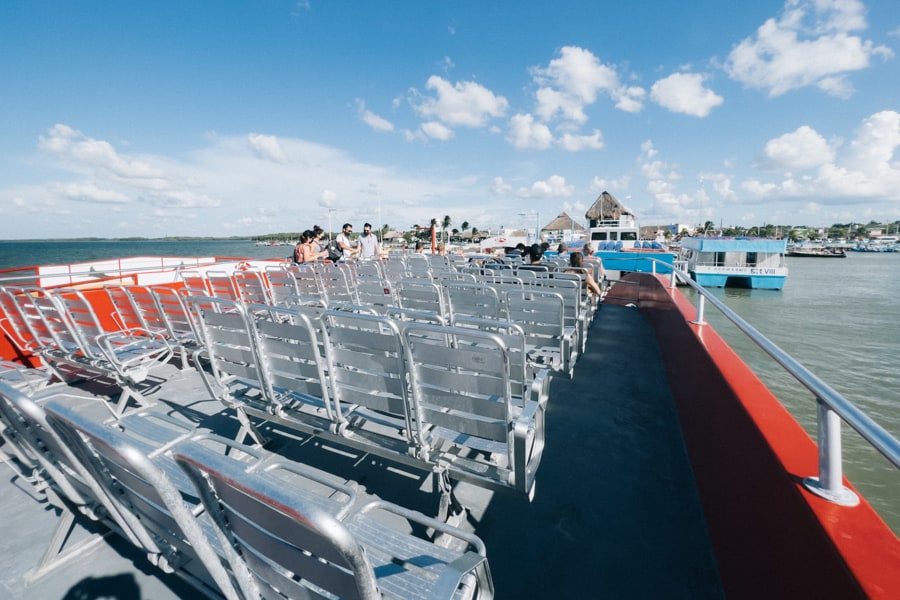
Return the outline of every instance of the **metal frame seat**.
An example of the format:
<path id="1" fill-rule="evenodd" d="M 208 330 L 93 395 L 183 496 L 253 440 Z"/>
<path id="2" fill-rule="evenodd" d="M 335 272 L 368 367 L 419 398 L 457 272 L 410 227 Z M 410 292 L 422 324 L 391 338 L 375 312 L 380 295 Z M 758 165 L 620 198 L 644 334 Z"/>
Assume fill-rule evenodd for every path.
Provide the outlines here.
<path id="1" fill-rule="evenodd" d="M 523 290 L 506 292 L 506 320 L 521 326 L 526 336 L 529 359 L 537 365 L 546 366 L 571 378 L 577 358 L 578 341 L 576 329 L 565 322 L 565 302 L 561 294 L 536 287 Z"/>
<path id="2" fill-rule="evenodd" d="M 523 399 L 514 395 L 514 384 L 510 375 L 510 350 L 497 334 L 465 328 L 436 326 L 412 323 L 403 329 L 407 368 L 412 390 L 413 410 L 421 454 L 434 464 L 447 469 L 451 477 L 471 481 L 488 488 L 514 490 L 533 497 L 536 472 L 541 460 L 544 444 L 544 418 L 546 399 Z"/>
<path id="3" fill-rule="evenodd" d="M 492 598 L 493 589 L 483 543 L 475 536 L 416 512 L 382 501 L 371 503 L 343 518 L 311 502 L 294 488 L 273 477 L 271 473 L 248 472 L 231 463 L 219 460 L 195 446 L 185 445 L 176 450 L 175 458 L 196 482 L 201 498 L 219 526 L 223 544 L 235 544 L 263 597 L 333 597 L 371 599 L 392 598 Z M 449 549 L 414 534 L 430 528 L 465 546 L 461 551 Z M 376 518 L 378 512 L 390 514 L 391 520 Z"/>

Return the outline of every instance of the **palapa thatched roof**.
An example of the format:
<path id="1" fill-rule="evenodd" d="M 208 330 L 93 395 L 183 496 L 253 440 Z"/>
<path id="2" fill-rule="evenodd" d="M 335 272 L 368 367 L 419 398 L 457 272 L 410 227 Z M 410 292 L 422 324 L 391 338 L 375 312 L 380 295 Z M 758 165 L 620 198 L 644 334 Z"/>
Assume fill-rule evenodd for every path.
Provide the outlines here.
<path id="1" fill-rule="evenodd" d="M 542 228 L 542 231 L 584 231 L 585 228 L 580 224 L 576 222 L 565 212 L 563 212 L 547 225 Z"/>
<path id="2" fill-rule="evenodd" d="M 605 190 L 597 199 L 584 215 L 588 220 L 618 220 L 621 215 L 626 214 L 632 214 L 622 206 L 616 198 Z"/>

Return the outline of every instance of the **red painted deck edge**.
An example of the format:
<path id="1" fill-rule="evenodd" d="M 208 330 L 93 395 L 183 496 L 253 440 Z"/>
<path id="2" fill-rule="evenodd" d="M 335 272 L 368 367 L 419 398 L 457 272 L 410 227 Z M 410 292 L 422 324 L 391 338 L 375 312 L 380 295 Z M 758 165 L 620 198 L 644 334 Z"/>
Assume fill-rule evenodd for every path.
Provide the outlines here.
<path id="1" fill-rule="evenodd" d="M 900 541 L 864 498 L 858 507 L 839 507 L 807 491 L 799 482 L 803 477 L 817 474 L 817 449 L 810 437 L 745 363 L 711 327 L 690 324 L 697 310 L 679 291 L 668 290 L 666 280 L 646 274 L 631 274 L 612 290 L 610 302 L 637 304 L 657 331 L 694 472 L 727 595 L 731 597 L 767 597 L 775 596 L 900 598 Z"/>

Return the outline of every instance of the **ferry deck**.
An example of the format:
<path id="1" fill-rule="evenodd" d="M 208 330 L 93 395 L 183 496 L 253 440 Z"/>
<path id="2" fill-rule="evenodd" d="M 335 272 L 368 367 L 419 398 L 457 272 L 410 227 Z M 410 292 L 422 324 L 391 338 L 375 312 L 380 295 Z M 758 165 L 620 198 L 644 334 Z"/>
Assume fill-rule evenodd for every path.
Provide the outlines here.
<path id="1" fill-rule="evenodd" d="M 554 377 L 547 414 L 546 444 L 533 502 L 514 494 L 488 492 L 469 483 L 455 483 L 456 495 L 468 509 L 467 524 L 485 543 L 497 598 L 537 597 L 545 594 L 560 598 L 615 597 L 720 598 L 724 595 L 664 367 L 653 331 L 638 310 L 610 304 L 598 311 L 591 329 L 587 349 L 576 364 L 574 378 Z M 7 598 L 142 598 L 159 600 L 196 596 L 196 590 L 174 575 L 164 575 L 125 541 L 114 535 L 37 580 L 26 583 L 26 573 L 38 564 L 58 517 L 30 495 L 30 487 L 5 466 L 0 491 L 0 509 L 5 516 L 0 545 L 0 596 Z M 437 511 L 437 495 L 430 492 L 432 479 L 422 472 L 271 428 L 265 430 L 273 439 L 266 447 L 355 482 L 367 493 L 434 515 Z M 237 422 L 217 401 L 209 399 L 197 373 L 172 367 L 153 399 L 172 413 L 179 412 L 223 433 L 237 430 Z M 76 534 L 82 538 L 89 534 L 81 527 Z"/>

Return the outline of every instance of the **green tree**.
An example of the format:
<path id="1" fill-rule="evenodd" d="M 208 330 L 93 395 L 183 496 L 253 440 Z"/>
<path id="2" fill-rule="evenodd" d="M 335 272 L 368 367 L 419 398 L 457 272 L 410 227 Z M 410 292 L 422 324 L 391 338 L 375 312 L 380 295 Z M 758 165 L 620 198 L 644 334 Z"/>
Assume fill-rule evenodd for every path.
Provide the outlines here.
<path id="1" fill-rule="evenodd" d="M 442 239 L 446 244 L 446 231 L 450 226 L 452 222 L 450 215 L 445 215 L 441 223 L 442 235 Z"/>

